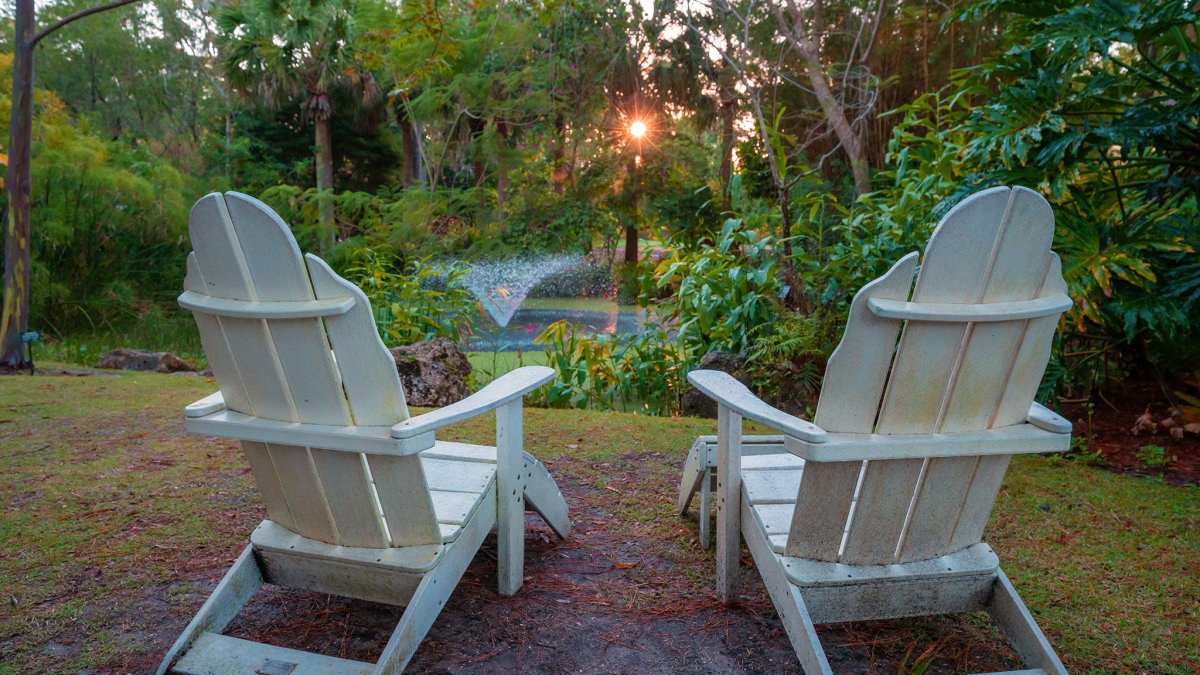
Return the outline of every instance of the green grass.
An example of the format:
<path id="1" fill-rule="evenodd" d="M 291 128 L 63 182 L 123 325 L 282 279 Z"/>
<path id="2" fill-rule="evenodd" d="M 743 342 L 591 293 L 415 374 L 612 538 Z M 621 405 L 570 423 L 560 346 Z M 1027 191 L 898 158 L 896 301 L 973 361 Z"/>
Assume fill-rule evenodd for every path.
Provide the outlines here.
<path id="1" fill-rule="evenodd" d="M 522 352 L 468 352 L 467 357 L 472 366 L 476 387 L 481 387 L 492 381 L 498 377 L 519 367 L 534 365 L 547 365 L 548 360 L 544 352 L 538 350 Z"/>
<path id="2" fill-rule="evenodd" d="M 215 389 L 211 378 L 124 372 L 115 377 L 8 376 L 0 380 L 0 504 L 0 588 L 5 589 L 0 620 L 0 673 L 71 671 L 161 652 L 195 610 L 197 581 L 220 577 L 264 513 L 236 443 L 185 435 L 180 408 Z M 1072 672 L 1188 672 L 1200 659 L 1200 492 L 1052 458 L 1015 459 L 986 534 L 1023 597 Z M 711 554 L 686 543 L 694 524 L 677 519 L 671 505 L 685 451 L 698 433 L 712 433 L 712 420 L 659 418 L 592 411 L 526 409 L 526 447 L 614 514 L 605 525 L 626 541 L 646 541 L 662 559 L 679 562 L 684 571 L 646 570 L 647 579 L 669 574 L 698 594 L 711 586 Z M 495 432 L 487 416 L 454 428 L 449 439 L 487 443 Z M 614 589 L 614 601 L 633 608 L 654 605 L 649 585 Z M 751 571 L 744 583 L 761 586 Z M 517 356 L 503 354 L 507 368 Z"/>
<path id="3" fill-rule="evenodd" d="M 609 312 L 616 310 L 633 312 L 639 309 L 636 305 L 617 305 L 615 300 L 600 298 L 576 298 L 548 297 L 546 298 L 527 298 L 521 304 L 521 309 L 532 309 L 555 310 Z"/>

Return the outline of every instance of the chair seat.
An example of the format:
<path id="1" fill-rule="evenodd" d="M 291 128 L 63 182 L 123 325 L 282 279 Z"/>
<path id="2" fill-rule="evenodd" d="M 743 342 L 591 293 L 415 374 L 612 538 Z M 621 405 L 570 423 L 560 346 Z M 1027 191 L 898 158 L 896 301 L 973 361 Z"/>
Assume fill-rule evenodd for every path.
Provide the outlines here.
<path id="1" fill-rule="evenodd" d="M 912 581 L 939 576 L 975 575 L 993 572 L 999 565 L 997 557 L 986 543 L 976 544 L 938 558 L 894 565 L 851 565 L 785 556 L 786 547 L 803 470 L 785 464 L 780 468 L 749 470 L 743 465 L 742 483 L 743 498 L 753 512 L 753 521 L 768 541 L 771 550 L 785 569 L 789 581 L 799 586 L 858 584 L 866 581 L 887 579 Z"/>
<path id="2" fill-rule="evenodd" d="M 496 470 L 496 447 L 438 441 L 434 447 L 420 453 L 422 463 L 443 542 L 450 543 L 458 538 L 463 526 L 476 511 L 494 478 Z"/>

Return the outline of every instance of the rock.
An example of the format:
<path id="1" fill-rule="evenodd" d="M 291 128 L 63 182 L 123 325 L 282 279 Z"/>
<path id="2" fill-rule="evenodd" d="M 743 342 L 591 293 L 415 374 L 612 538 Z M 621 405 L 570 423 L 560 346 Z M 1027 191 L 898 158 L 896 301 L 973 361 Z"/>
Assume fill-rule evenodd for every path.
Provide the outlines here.
<path id="1" fill-rule="evenodd" d="M 145 371 L 151 371 L 163 373 L 184 372 L 190 372 L 196 370 L 191 364 L 168 352 L 149 352 L 135 349 L 122 348 L 112 350 L 100 359 L 93 367 L 107 369 Z"/>
<path id="2" fill-rule="evenodd" d="M 696 369 L 714 370 L 728 373 L 747 386 L 750 386 L 750 379 L 745 371 L 746 361 L 745 357 L 738 355 L 720 352 L 711 352 L 700 359 Z M 692 386 L 688 385 L 681 402 L 682 411 L 684 415 L 712 418 L 717 417 L 717 406 L 714 401 Z"/>
<path id="3" fill-rule="evenodd" d="M 408 405 L 438 407 L 459 401 L 468 395 L 467 378 L 473 369 L 461 348 L 447 337 L 391 349 L 404 390 Z"/>

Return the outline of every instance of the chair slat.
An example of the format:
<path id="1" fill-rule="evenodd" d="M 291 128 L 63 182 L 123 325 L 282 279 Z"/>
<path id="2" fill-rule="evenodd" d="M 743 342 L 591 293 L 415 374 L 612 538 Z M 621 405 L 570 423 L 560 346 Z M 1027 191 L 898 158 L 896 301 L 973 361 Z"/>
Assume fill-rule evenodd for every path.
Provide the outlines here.
<path id="1" fill-rule="evenodd" d="M 981 541 L 983 533 L 1011 459 L 1007 454 L 981 458 L 951 537 L 949 548 L 955 550 Z"/>
<path id="2" fill-rule="evenodd" d="M 786 549 L 787 555 L 826 561 L 837 561 L 847 521 L 850 514 L 863 463 L 859 461 L 847 462 L 806 463 L 794 510 Z"/>
<path id="3" fill-rule="evenodd" d="M 983 501 L 989 510 L 996 494 L 992 488 L 1003 476 L 977 476 L 978 470 L 991 471 L 1001 465 L 994 462 L 983 463 L 965 458 L 930 459 L 897 562 L 906 562 L 943 554 L 974 541 L 959 544 L 953 541 L 955 532 L 982 531 L 983 523 L 960 522 L 961 516 L 988 518 L 975 501 Z M 1028 335 L 1027 328 L 1035 319 L 971 325 L 961 350 L 960 367 L 946 398 L 937 431 L 946 432 L 981 430 L 991 427 L 1004 400 L 1022 396 L 1008 387 L 1017 357 Z M 1022 301 L 1042 295 L 1053 231 L 1053 213 L 1042 197 L 1022 187 L 1011 190 L 1006 220 L 999 230 L 994 260 L 976 300 L 982 303 L 1002 303 Z M 1033 393 L 1017 403 L 1028 411 Z M 1039 382 L 1044 368 L 1044 359 L 1036 370 Z M 976 495 L 976 478 L 982 491 Z"/>
<path id="4" fill-rule="evenodd" d="M 816 425 L 829 432 L 870 433 L 873 428 L 895 349 L 895 342 L 902 326 L 901 320 L 878 317 L 867 307 L 869 299 L 878 298 L 902 301 L 908 298 L 919 256 L 915 251 L 898 261 L 888 273 L 864 286 L 853 300 L 842 340 L 829 359 L 814 419 Z"/>
<path id="5" fill-rule="evenodd" d="M 241 441 L 242 449 L 248 460 L 259 492 L 267 509 L 268 517 L 282 526 L 292 530 L 296 529 L 295 519 L 287 502 L 286 493 L 275 469 L 269 448 L 265 443 L 250 441 Z"/>
<path id="6" fill-rule="evenodd" d="M 852 303 L 843 340 L 830 358 L 814 420 L 817 425 L 829 432 L 871 433 L 901 325 L 901 321 L 877 316 L 866 305 L 870 298 L 907 300 L 919 256 L 913 252 L 901 259 L 882 277 L 866 285 L 856 296 Z M 837 559 L 862 465 L 860 461 L 805 464 L 805 472 L 797 497 L 787 549 L 788 555 L 830 561 Z"/>
<path id="7" fill-rule="evenodd" d="M 308 448 L 297 446 L 274 444 L 266 444 L 278 476 L 280 485 L 291 512 L 295 533 L 327 543 L 339 543 L 337 531 L 323 487 Z"/>
<path id="8" fill-rule="evenodd" d="M 325 320 L 329 338 L 342 378 L 342 384 L 355 424 L 364 426 L 393 425 L 408 418 L 406 403 L 394 360 L 379 338 L 367 299 L 358 287 L 340 278 L 319 257 L 308 255 L 307 265 L 317 299 L 348 296 L 356 299 L 354 307 L 342 315 L 329 317 Z M 367 455 L 367 463 L 374 482 L 381 512 L 387 524 L 392 546 L 403 546 L 436 543 L 442 540 L 421 461 L 417 456 L 391 457 Z"/>
<path id="9" fill-rule="evenodd" d="M 913 497 L 925 462 L 920 459 L 867 461 L 858 498 L 839 560 L 857 564 L 881 564 L 893 561 L 897 544 L 904 528 Z"/>
<path id="10" fill-rule="evenodd" d="M 355 298 L 354 307 L 342 315 L 327 317 L 325 321 L 332 350 L 335 355 L 354 423 L 361 426 L 393 425 L 408 419 L 409 415 L 394 359 L 378 335 L 368 300 L 359 288 L 336 275 L 323 260 L 310 254 L 306 258 L 313 289 L 318 299 L 349 297 Z"/>
<path id="11" fill-rule="evenodd" d="M 253 414 L 248 395 L 219 318 L 208 314 L 194 313 L 203 348 L 221 390 L 224 405 L 231 409 Z M 186 290 L 194 292 L 206 292 L 206 284 L 195 253 L 191 252 L 187 259 L 187 270 L 184 285 Z"/>
<path id="12" fill-rule="evenodd" d="M 901 563 L 944 555 L 950 547 L 949 542 L 980 463 L 980 457 L 961 457 L 957 458 L 938 458 L 929 461 L 920 485 L 909 524 L 897 558 Z"/>
<path id="13" fill-rule="evenodd" d="M 1049 357 L 1055 332 L 1060 319 L 1059 316 L 1048 316 L 1030 320 L 1026 327 L 1024 339 L 1013 361 L 1005 393 L 990 424 L 993 428 L 1016 424 L 1025 420 L 1028 414 L 1028 402 L 1032 401 L 1042 380 Z M 1056 293 L 1066 293 L 1067 287 L 1062 275 L 1061 263 L 1057 255 L 1051 252 L 1047 255 L 1046 270 L 1039 294 L 1043 296 Z"/>
<path id="14" fill-rule="evenodd" d="M 959 430 L 959 417 L 972 413 L 989 417 L 1004 380 L 1003 376 L 989 388 L 979 387 L 977 377 L 961 389 L 958 385 L 965 362 L 970 370 L 978 356 L 970 347 L 978 332 L 980 345 L 1005 345 L 1012 341 L 1012 322 L 989 323 L 977 331 L 977 324 L 909 322 L 904 327 L 875 428 L 878 434 L 931 433 L 940 431 L 958 391 L 953 430 Z M 1024 217 L 1017 194 L 1008 188 L 995 188 L 970 197 L 946 215 L 931 239 L 913 293 L 913 303 L 977 303 L 983 301 L 997 260 L 1005 251 L 1005 235 L 1014 219 Z M 841 557 L 842 562 L 869 564 L 893 563 L 914 515 L 918 514 L 917 530 L 925 534 L 930 528 L 923 519 L 944 508 L 946 499 L 935 490 L 922 489 L 929 462 L 920 460 L 868 461 L 858 502 Z M 938 467 L 931 475 L 941 476 L 962 459 L 941 459 L 930 461 L 949 464 L 945 469 Z M 1007 369 L 1012 347 L 1000 354 L 1001 367 Z M 1031 294 L 1020 297 L 999 297 L 995 301 L 1027 299 Z M 953 528 L 952 518 L 941 541 L 946 541 Z M 1023 231 L 1023 221 L 1012 229 L 1017 234 Z M 1000 280 L 1007 283 L 1012 275 L 1001 275 Z"/>

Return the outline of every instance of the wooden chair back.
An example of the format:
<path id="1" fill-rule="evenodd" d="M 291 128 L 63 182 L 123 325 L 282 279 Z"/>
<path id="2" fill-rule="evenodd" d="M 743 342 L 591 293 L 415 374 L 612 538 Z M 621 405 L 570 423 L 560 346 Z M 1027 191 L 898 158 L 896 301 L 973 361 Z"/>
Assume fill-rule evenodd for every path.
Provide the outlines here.
<path id="1" fill-rule="evenodd" d="M 288 226 L 269 207 L 252 197 L 231 192 L 206 195 L 190 211 L 189 231 L 194 250 L 189 256 L 182 305 L 193 311 L 203 346 L 228 410 L 265 419 L 334 426 L 390 426 L 409 418 L 395 363 L 378 336 L 367 299 L 357 287 L 336 275 L 321 259 L 311 255 L 304 259 Z M 241 442 L 271 520 L 305 537 L 332 544 L 371 548 L 440 543 L 440 536 L 419 456 L 386 456 L 246 441 Z"/>
<path id="2" fill-rule="evenodd" d="M 855 297 L 843 338 L 829 362 L 814 422 L 829 433 L 932 434 L 984 430 L 1024 423 L 1046 366 L 1066 290 L 1058 257 L 1050 250 L 1055 226 L 1049 203 L 1029 189 L 1000 187 L 981 192 L 963 201 L 944 217 L 932 236 L 909 301 L 917 253 L 904 257 L 885 275 L 864 287 Z M 853 564 L 889 564 L 937 557 L 979 542 L 1010 459 L 1007 455 L 810 463 L 805 466 L 787 545 L 787 555 Z"/>

